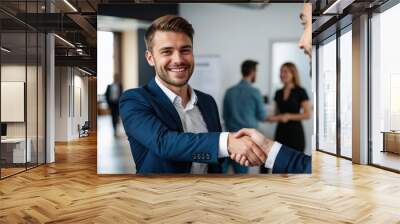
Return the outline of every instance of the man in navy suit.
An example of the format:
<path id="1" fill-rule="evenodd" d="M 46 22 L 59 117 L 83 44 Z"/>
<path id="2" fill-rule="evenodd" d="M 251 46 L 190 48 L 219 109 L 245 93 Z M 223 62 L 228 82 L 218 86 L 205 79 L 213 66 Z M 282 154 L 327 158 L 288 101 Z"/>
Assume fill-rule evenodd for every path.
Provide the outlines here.
<path id="1" fill-rule="evenodd" d="M 180 17 L 168 15 L 159 18 L 153 22 L 146 32 L 145 39 L 147 50 L 145 55 L 149 64 L 155 68 L 156 77 L 145 86 L 124 92 L 120 100 L 120 113 L 128 138 L 138 173 L 189 173 L 200 174 L 221 172 L 219 160 L 232 154 L 239 154 L 247 157 L 249 165 L 262 165 L 266 159 L 265 152 L 247 136 L 235 138 L 232 133 L 222 132 L 220 124 L 218 109 L 215 102 L 211 96 L 191 88 L 188 83 L 194 68 L 194 59 L 192 46 L 194 31 L 190 23 Z"/>
<path id="2" fill-rule="evenodd" d="M 192 45 L 194 31 L 190 23 L 180 17 L 167 15 L 159 18 L 153 22 L 146 32 L 145 39 L 147 48 L 146 57 L 149 64 L 155 68 L 156 77 L 145 86 L 124 92 L 120 100 L 120 114 L 128 137 L 138 173 L 196 173 L 200 174 L 221 172 L 219 159 L 230 156 L 238 163 L 248 166 L 257 166 L 263 164 L 268 168 L 272 168 L 274 173 L 299 173 L 310 172 L 310 158 L 305 155 L 266 138 L 255 130 L 244 130 L 238 134 L 221 132 L 221 128 L 216 104 L 211 96 L 191 88 L 188 83 L 194 68 L 194 61 Z"/>

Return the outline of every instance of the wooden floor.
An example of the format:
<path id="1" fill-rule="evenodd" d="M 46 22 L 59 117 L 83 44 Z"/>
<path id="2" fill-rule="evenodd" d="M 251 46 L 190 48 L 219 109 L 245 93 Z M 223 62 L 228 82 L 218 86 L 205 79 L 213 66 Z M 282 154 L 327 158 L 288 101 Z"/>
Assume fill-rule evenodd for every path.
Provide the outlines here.
<path id="1" fill-rule="evenodd" d="M 21 172 L 26 170 L 25 167 L 23 168 L 1 168 L 1 176 L 2 178 L 5 177 Z"/>
<path id="2" fill-rule="evenodd" d="M 162 176 L 109 175 L 100 177 L 96 172 L 96 137 L 90 137 L 66 144 L 58 144 L 56 148 L 56 163 L 40 167 L 0 181 L 0 223 L 173 223 L 349 223 L 400 223 L 400 175 L 368 166 L 352 165 L 350 161 L 339 159 L 316 151 L 313 155 L 313 175 L 304 175 L 224 176 Z"/>
<path id="3" fill-rule="evenodd" d="M 391 168 L 391 169 L 400 170 L 400 154 L 398 154 L 390 152 L 382 152 L 377 150 L 375 151 L 374 152 L 373 157 L 372 159 L 374 164 L 375 164 Z"/>

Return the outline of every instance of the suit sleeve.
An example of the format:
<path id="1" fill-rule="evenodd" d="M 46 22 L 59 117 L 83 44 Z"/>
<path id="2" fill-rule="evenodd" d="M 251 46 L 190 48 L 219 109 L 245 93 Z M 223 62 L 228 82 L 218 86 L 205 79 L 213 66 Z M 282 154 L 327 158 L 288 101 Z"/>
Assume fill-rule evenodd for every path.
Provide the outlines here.
<path id="1" fill-rule="evenodd" d="M 225 123 L 226 130 L 227 129 L 228 129 L 227 125 L 227 121 L 230 119 L 230 112 L 229 103 L 228 94 L 226 93 L 223 100 L 223 111 L 222 116 Z"/>
<path id="2" fill-rule="evenodd" d="M 154 153 L 163 158 L 170 160 L 186 162 L 218 163 L 219 140 L 220 132 L 198 133 L 200 134 L 178 132 L 169 130 L 155 114 L 154 110 L 146 99 L 140 94 L 134 91 L 128 91 L 121 96 L 120 103 L 120 113 L 123 123 L 125 131 L 130 139 L 132 138 L 142 145 L 146 146 L 150 150 Z"/>
<path id="3" fill-rule="evenodd" d="M 306 173 L 310 174 L 311 172 L 311 157 L 301 152 L 295 150 L 291 148 L 284 145 L 283 144 L 277 156 L 273 166 L 272 173 Z"/>

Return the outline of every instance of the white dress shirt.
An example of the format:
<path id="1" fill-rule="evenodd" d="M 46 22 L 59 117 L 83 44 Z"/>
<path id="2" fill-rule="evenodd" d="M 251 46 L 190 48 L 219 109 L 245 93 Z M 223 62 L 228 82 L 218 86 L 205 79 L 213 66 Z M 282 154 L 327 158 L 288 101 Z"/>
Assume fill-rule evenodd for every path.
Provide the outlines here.
<path id="1" fill-rule="evenodd" d="M 197 96 L 190 86 L 189 88 L 190 92 L 190 99 L 184 108 L 183 106 L 181 97 L 177 95 L 161 83 L 158 77 L 156 76 L 155 80 L 157 84 L 166 95 L 172 103 L 177 111 L 179 115 L 183 128 L 184 132 L 199 133 L 203 133 L 208 132 L 207 126 L 197 105 Z M 227 145 L 228 139 L 228 132 L 221 132 L 219 140 L 219 147 L 218 158 L 229 157 L 228 149 Z M 275 141 L 265 163 L 265 168 L 272 168 L 277 155 L 281 147 L 281 144 Z M 191 173 L 196 174 L 207 174 L 207 163 L 201 163 L 193 162 L 192 164 Z"/>
<path id="2" fill-rule="evenodd" d="M 181 97 L 177 95 L 161 83 L 157 76 L 156 78 L 156 83 L 167 96 L 174 106 L 179 115 L 183 128 L 184 132 L 199 133 L 204 133 L 208 132 L 207 126 L 202 116 L 201 112 L 196 104 L 197 102 L 197 97 L 194 91 L 189 86 L 190 92 L 190 99 L 184 108 L 183 106 Z M 220 134 L 219 145 L 219 150 L 218 157 L 220 158 L 229 156 L 227 148 L 227 143 L 228 135 L 227 131 Z M 207 174 L 207 167 L 208 167 L 206 163 L 201 163 L 193 162 L 192 164 L 191 173 L 196 174 Z"/>

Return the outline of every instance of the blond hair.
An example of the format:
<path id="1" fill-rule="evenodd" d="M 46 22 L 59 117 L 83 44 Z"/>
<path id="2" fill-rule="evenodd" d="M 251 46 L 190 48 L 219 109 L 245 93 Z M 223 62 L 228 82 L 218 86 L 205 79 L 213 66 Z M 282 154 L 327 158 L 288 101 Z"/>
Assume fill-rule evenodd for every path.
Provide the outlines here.
<path id="1" fill-rule="evenodd" d="M 292 80 L 295 86 L 299 87 L 301 86 L 300 82 L 299 73 L 297 68 L 295 64 L 291 62 L 288 62 L 284 63 L 281 67 L 280 71 L 282 72 L 283 68 L 287 68 L 293 76 L 293 78 Z"/>

